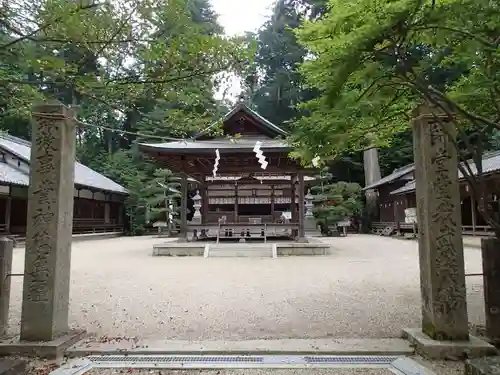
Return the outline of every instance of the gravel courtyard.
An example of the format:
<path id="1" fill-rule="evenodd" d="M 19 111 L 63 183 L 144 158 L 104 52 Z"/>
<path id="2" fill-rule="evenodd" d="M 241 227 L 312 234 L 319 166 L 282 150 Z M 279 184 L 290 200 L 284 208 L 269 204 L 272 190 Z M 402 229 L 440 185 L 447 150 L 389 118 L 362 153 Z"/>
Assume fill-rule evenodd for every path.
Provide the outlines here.
<path id="1" fill-rule="evenodd" d="M 418 258 L 416 242 L 371 236 L 355 235 L 344 238 L 327 239 L 335 248 L 329 257 L 294 257 L 274 259 L 240 258 L 175 258 L 151 256 L 152 245 L 166 240 L 149 237 L 118 238 L 74 243 L 72 255 L 70 322 L 73 327 L 82 327 L 98 336 L 157 338 L 195 340 L 276 338 L 363 337 L 375 338 L 398 337 L 402 327 L 418 327 L 420 322 L 420 308 Z M 471 323 L 480 324 L 483 320 L 482 285 L 481 277 L 468 277 L 469 311 Z M 22 277 L 13 277 L 10 326 L 11 333 L 18 333 L 22 290 Z M 480 249 L 466 249 L 465 255 L 467 272 L 481 272 Z M 24 264 L 24 248 L 14 249 L 13 273 L 22 273 Z"/>

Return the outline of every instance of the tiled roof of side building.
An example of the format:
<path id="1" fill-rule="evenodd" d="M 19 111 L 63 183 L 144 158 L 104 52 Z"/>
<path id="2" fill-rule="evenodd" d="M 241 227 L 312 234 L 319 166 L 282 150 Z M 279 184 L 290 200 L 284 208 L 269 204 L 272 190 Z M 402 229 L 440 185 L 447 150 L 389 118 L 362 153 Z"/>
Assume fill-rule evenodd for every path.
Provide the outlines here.
<path id="1" fill-rule="evenodd" d="M 121 194 L 126 194 L 127 190 L 122 186 L 108 178 L 78 162 L 75 162 L 75 184 Z M 31 154 L 31 143 L 22 139 L 8 135 L 0 134 L 0 148 L 15 155 L 21 159 L 29 163 Z M 3 172 L 0 176 L 0 181 L 20 185 L 29 185 L 29 177 L 24 173 L 13 167 L 9 166 L 4 163 L 0 163 L 1 165 L 0 173 Z M 21 175 L 27 176 L 25 180 Z"/>
<path id="2" fill-rule="evenodd" d="M 363 189 L 364 190 L 372 189 L 380 186 L 394 181 L 414 171 L 414 164 L 410 164 L 410 165 L 405 166 L 395 170 L 393 173 L 385 177 L 384 177 L 371 185 L 368 186 Z"/>
<path id="3" fill-rule="evenodd" d="M 484 157 L 482 163 L 483 174 L 486 174 L 496 172 L 500 170 L 500 151 L 497 151 L 486 154 Z M 392 195 L 401 194 L 414 191 L 416 188 L 415 180 L 409 182 L 402 187 L 391 192 Z M 474 174 L 478 173 L 474 162 L 469 161 L 471 170 Z M 458 170 L 458 175 L 459 179 L 463 179 L 463 174 Z"/>
<path id="4" fill-rule="evenodd" d="M 17 169 L 16 168 L 5 163 L 0 163 L 0 182 L 6 184 L 10 185 L 14 185 L 29 186 L 29 176 L 25 173 Z"/>

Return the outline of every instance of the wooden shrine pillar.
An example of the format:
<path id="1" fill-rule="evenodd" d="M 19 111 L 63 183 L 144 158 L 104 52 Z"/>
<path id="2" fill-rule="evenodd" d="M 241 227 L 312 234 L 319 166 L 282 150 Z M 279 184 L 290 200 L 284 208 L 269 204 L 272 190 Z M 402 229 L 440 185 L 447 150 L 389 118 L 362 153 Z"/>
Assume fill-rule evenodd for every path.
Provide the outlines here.
<path id="1" fill-rule="evenodd" d="M 206 224 L 207 222 L 208 213 L 209 209 L 209 203 L 208 184 L 205 176 L 201 176 L 201 181 L 203 185 L 201 186 L 202 206 L 201 210 L 202 216 L 202 224 Z"/>
<path id="2" fill-rule="evenodd" d="M 291 222 L 293 223 L 297 223 L 295 197 L 295 191 L 296 174 L 292 174 L 291 177 Z"/>
<path id="3" fill-rule="evenodd" d="M 399 235 L 401 231 L 400 224 L 401 220 L 399 214 L 398 203 L 397 199 L 399 199 L 399 196 L 396 196 L 395 200 L 393 202 L 393 208 L 395 227 L 396 233 Z"/>
<path id="4" fill-rule="evenodd" d="M 188 183 L 187 174 L 183 173 L 181 175 L 181 197 L 180 220 L 181 218 L 180 227 L 180 238 L 187 240 L 187 203 L 188 187 Z"/>
<path id="5" fill-rule="evenodd" d="M 270 199 L 271 205 L 271 222 L 274 223 L 275 217 L 275 186 L 273 185 L 271 185 L 271 195 Z"/>
<path id="6" fill-rule="evenodd" d="M 472 232 L 474 237 L 476 234 L 476 224 L 477 220 L 476 213 L 476 204 L 474 195 L 471 192 L 470 195 L 471 210 L 472 228 Z"/>
<path id="7" fill-rule="evenodd" d="M 297 212 L 297 208 L 295 200 L 296 190 L 297 175 L 292 173 L 291 178 L 291 223 L 296 224 L 298 223 Z M 297 238 L 298 236 L 298 230 L 293 228 L 292 233 L 293 238 Z"/>
<path id="8" fill-rule="evenodd" d="M 5 232 L 9 234 L 10 234 L 10 228 L 11 210 L 11 203 L 12 199 L 9 195 L 6 200 L 5 213 Z"/>
<path id="9" fill-rule="evenodd" d="M 234 223 L 238 223 L 239 222 L 238 215 L 238 185 L 236 181 L 234 187 L 235 191 L 234 198 L 235 196 L 234 207 Z"/>
<path id="10" fill-rule="evenodd" d="M 299 240 L 305 238 L 305 228 L 304 224 L 305 212 L 305 192 L 304 175 L 301 173 L 299 173 L 298 178 L 298 190 L 299 188 L 298 197 L 298 214 L 299 232 L 298 234 Z"/>

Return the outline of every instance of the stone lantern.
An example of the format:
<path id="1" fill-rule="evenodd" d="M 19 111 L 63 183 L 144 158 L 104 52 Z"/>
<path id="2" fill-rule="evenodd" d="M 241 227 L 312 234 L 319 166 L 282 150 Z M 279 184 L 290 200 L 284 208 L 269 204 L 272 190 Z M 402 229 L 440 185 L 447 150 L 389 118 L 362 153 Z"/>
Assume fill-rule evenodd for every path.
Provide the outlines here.
<path id="1" fill-rule="evenodd" d="M 201 224 L 202 220 L 202 216 L 200 211 L 202 204 L 202 198 L 200 194 L 198 189 L 195 196 L 193 196 L 193 206 L 195 211 L 193 216 L 192 223 L 195 224 Z"/>
<path id="2" fill-rule="evenodd" d="M 311 189 L 308 189 L 307 193 L 304 198 L 305 198 L 305 217 L 304 221 L 305 229 L 308 230 L 316 230 L 317 225 L 313 214 L 313 201 L 314 197 L 311 193 Z"/>
<path id="3" fill-rule="evenodd" d="M 312 217 L 313 215 L 312 209 L 313 207 L 313 201 L 314 197 L 311 193 L 311 191 L 312 190 L 308 189 L 307 193 L 304 198 L 305 198 L 305 216 L 308 217 Z"/>

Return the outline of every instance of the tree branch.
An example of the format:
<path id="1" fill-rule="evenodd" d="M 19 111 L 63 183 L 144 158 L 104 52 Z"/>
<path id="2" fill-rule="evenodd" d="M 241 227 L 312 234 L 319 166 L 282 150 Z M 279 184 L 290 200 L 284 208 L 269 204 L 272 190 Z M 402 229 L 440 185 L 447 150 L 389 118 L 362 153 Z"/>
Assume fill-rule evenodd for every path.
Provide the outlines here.
<path id="1" fill-rule="evenodd" d="M 438 25 L 430 25 L 426 26 L 411 28 L 412 31 L 418 31 L 430 29 L 438 29 L 457 33 L 470 38 L 476 40 L 480 42 L 489 48 L 496 50 L 498 47 L 498 42 L 493 43 L 486 39 L 482 37 L 466 31 L 460 29 Z"/>
<path id="2" fill-rule="evenodd" d="M 86 5 L 80 5 L 75 9 L 71 11 L 66 15 L 59 16 L 49 22 L 48 22 L 31 32 L 18 38 L 11 41 L 0 46 L 0 51 L 8 48 L 12 46 L 25 40 L 29 39 L 38 33 L 47 29 L 56 23 L 61 21 L 65 17 L 68 15 L 72 15 L 77 13 L 81 11 L 90 9 L 103 5 L 98 3 L 93 3 Z"/>

